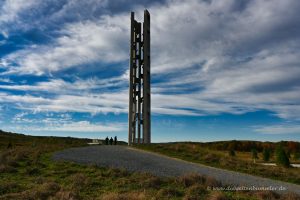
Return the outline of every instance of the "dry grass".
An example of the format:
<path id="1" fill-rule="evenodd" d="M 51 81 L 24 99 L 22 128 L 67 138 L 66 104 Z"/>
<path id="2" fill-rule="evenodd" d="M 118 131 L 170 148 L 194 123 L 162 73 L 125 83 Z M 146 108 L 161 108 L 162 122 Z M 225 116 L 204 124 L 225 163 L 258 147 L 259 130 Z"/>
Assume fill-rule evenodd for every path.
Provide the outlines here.
<path id="1" fill-rule="evenodd" d="M 77 200 L 81 199 L 78 194 L 73 191 L 69 191 L 65 190 L 61 189 L 63 190 L 58 191 L 53 198 L 53 199 L 62 200 Z"/>
<path id="2" fill-rule="evenodd" d="M 196 184 L 200 184 L 206 187 L 209 186 L 220 186 L 220 183 L 214 179 L 210 177 L 204 176 L 196 173 L 192 173 L 190 174 L 183 175 L 174 180 L 177 181 L 175 182 L 184 186 L 184 187 L 188 187 L 193 185 Z"/>
<path id="3" fill-rule="evenodd" d="M 213 191 L 207 198 L 207 200 L 228 200 L 228 199 L 225 195 L 224 193 L 217 191 Z"/>
<path id="4" fill-rule="evenodd" d="M 0 198 L 1 200 L 8 199 L 20 200 L 31 199 L 47 199 L 56 195 L 56 193 L 60 190 L 60 186 L 57 183 L 53 182 L 48 182 L 41 185 L 36 188 L 29 190 L 24 191 L 19 193 L 10 193 L 6 195 L 1 196 Z"/>
<path id="5" fill-rule="evenodd" d="M 282 195 L 280 199 L 283 200 L 300 200 L 300 197 L 297 195 L 293 193 L 288 193 L 284 195 Z"/>
<path id="6" fill-rule="evenodd" d="M 176 188 L 169 187 L 167 188 L 163 188 L 159 190 L 158 191 L 156 194 L 155 198 L 158 200 L 163 199 L 170 199 L 178 197 L 181 197 L 182 196 L 182 192 L 181 192 Z"/>
<path id="7" fill-rule="evenodd" d="M 99 199 L 104 200 L 146 200 L 150 198 L 146 196 L 145 192 L 135 192 L 121 193 L 117 193 L 111 192 L 113 193 L 108 193 L 101 196 Z"/>
<path id="8" fill-rule="evenodd" d="M 86 187 L 90 184 L 90 178 L 85 175 L 86 174 L 81 173 L 77 173 L 73 175 L 71 175 L 68 179 L 69 183 L 71 184 L 71 188 L 75 190 L 80 190 Z"/>
<path id="9" fill-rule="evenodd" d="M 279 199 L 279 195 L 271 191 L 257 191 L 259 192 L 255 192 L 254 195 L 256 197 L 260 200 L 268 200 Z"/>
<path id="10" fill-rule="evenodd" d="M 157 177 L 156 177 L 150 176 L 152 177 L 149 177 L 145 179 L 143 179 L 145 180 L 141 182 L 141 187 L 146 188 L 144 189 L 150 188 L 159 189 L 160 187 L 164 182 L 161 178 Z"/>
<path id="11" fill-rule="evenodd" d="M 206 199 L 206 197 L 208 193 L 208 192 L 205 186 L 200 184 L 195 184 L 191 186 L 186 189 L 185 195 L 183 199 L 186 200 L 195 200 Z"/>

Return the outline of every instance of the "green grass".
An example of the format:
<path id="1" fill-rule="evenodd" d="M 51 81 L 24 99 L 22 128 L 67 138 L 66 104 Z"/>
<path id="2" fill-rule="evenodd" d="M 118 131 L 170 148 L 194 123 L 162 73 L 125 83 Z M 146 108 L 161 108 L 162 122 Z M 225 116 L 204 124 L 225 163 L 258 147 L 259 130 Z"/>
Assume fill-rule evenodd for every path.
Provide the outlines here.
<path id="1" fill-rule="evenodd" d="M 274 195 L 280 199 L 287 199 L 287 195 L 280 196 L 273 193 L 263 192 L 222 192 L 207 190 L 207 186 L 220 186 L 213 178 L 192 174 L 174 178 L 164 178 L 158 177 L 145 173 L 132 173 L 122 169 L 116 169 L 99 167 L 92 165 L 82 165 L 70 162 L 54 161 L 51 158 L 54 152 L 63 149 L 72 147 L 85 146 L 88 140 L 84 139 L 45 137 L 31 137 L 22 135 L 10 134 L 0 133 L 0 200 L 7 199 L 80 199 L 104 199 L 108 200 L 117 199 L 218 199 L 265 199 Z M 8 142 L 12 142 L 12 148 L 7 149 Z M 292 200 L 298 197 L 290 195 Z"/>
<path id="2" fill-rule="evenodd" d="M 145 150 L 155 152 L 188 161 L 202 164 L 214 167 L 255 175 L 267 178 L 270 178 L 287 182 L 298 184 L 300 184 L 300 168 L 286 168 L 274 166 L 264 166 L 257 163 L 253 163 L 251 157 L 251 153 L 239 152 L 238 151 L 236 156 L 229 156 L 227 151 L 220 151 L 209 149 L 206 145 L 204 146 L 200 143 L 160 143 L 162 144 L 135 145 L 135 147 Z M 257 162 L 261 162 L 262 160 L 257 159 Z"/>

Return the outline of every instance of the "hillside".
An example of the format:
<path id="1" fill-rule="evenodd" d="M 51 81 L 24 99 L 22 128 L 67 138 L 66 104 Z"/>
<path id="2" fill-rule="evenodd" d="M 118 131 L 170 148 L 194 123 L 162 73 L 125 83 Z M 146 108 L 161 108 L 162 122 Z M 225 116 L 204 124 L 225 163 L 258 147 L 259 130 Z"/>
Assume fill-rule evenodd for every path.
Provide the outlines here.
<path id="1" fill-rule="evenodd" d="M 0 136 L 0 200 L 5 200 L 12 199 L 16 200 L 31 199 L 58 199 L 65 200 L 72 199 L 77 200 L 84 199 L 102 199 L 106 200 L 117 199 L 131 199 L 135 200 L 160 199 L 221 199 L 225 200 L 234 199 L 286 199 L 295 200 L 300 198 L 292 193 L 280 195 L 270 191 L 216 191 L 206 189 L 209 187 L 219 187 L 220 183 L 210 177 L 204 175 L 194 174 L 188 174 L 177 177 L 157 177 L 146 173 L 130 172 L 123 169 L 115 169 L 107 167 L 99 167 L 95 165 L 83 165 L 70 162 L 56 161 L 52 160 L 53 153 L 68 148 L 85 146 L 91 140 L 63 137 L 44 137 L 28 136 L 20 134 L 8 133 L 1 131 Z M 113 159 L 110 155 L 102 155 Z"/>

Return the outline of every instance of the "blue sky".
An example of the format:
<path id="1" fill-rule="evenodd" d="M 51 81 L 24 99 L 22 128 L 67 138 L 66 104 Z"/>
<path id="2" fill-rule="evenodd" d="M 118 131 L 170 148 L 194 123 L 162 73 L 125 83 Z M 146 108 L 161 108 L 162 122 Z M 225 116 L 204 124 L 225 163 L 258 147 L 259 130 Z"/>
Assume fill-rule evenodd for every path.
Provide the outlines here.
<path id="1" fill-rule="evenodd" d="M 154 142 L 167 141 L 208 141 L 237 139 L 242 140 L 258 140 L 269 141 L 290 140 L 300 141 L 300 25 L 300 0 L 224 0 L 220 1 L 208 0 L 125 1 L 119 0 L 1 0 L 0 9 L 0 129 L 8 131 L 37 135 L 46 135 L 100 138 L 117 135 L 119 139 L 127 140 L 129 38 L 130 12 L 135 10 L 137 19 L 142 21 L 143 11 L 146 7 L 151 13 L 151 51 L 152 112 L 152 137 Z"/>

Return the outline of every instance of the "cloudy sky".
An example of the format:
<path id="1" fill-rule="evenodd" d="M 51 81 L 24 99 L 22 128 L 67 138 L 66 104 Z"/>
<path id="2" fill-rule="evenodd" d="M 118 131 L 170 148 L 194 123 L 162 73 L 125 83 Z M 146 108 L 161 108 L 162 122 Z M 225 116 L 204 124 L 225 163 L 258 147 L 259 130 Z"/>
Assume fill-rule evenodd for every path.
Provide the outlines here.
<path id="1" fill-rule="evenodd" d="M 152 137 L 154 142 L 187 140 L 200 141 L 243 139 L 276 141 L 281 140 L 300 140 L 300 0 L 294 0 L 158 0 L 138 0 L 0 0 L 0 129 L 10 131 L 35 135 L 53 135 L 98 138 L 117 135 L 120 139 L 127 140 L 128 81 L 130 11 L 135 11 L 137 19 L 141 21 L 145 7 L 151 12 L 151 42 L 152 64 L 151 68 L 152 96 Z"/>

